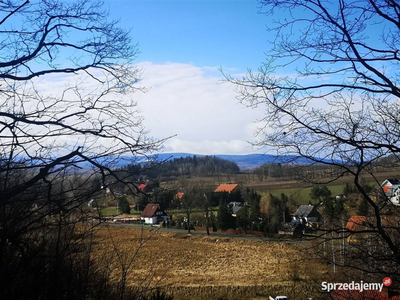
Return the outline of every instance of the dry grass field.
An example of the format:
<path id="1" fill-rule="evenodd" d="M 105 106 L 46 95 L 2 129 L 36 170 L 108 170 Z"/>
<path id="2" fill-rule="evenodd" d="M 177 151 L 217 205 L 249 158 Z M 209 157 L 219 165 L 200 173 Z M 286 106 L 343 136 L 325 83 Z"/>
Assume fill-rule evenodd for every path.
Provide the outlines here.
<path id="1" fill-rule="evenodd" d="M 166 291 L 174 294 L 176 299 L 188 298 L 192 299 L 243 298 L 253 298 L 257 295 L 266 295 L 270 293 L 287 294 L 293 293 L 294 279 L 298 280 L 296 289 L 298 294 L 302 293 L 300 286 L 304 285 L 310 278 L 310 274 L 321 276 L 324 268 L 316 263 L 303 261 L 299 254 L 299 245 L 214 237 L 150 231 L 123 227 L 101 226 L 95 232 L 95 252 L 96 258 L 109 263 L 113 280 L 120 280 L 122 267 L 127 268 L 127 284 L 135 286 L 139 284 L 164 287 Z M 149 239 L 146 243 L 142 244 L 145 239 Z"/>

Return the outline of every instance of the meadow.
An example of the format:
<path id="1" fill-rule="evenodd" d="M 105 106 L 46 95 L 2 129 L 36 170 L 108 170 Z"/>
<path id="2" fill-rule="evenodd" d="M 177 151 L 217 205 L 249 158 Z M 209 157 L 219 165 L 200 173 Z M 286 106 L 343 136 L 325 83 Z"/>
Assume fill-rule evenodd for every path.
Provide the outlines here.
<path id="1" fill-rule="evenodd" d="M 127 284 L 131 286 L 161 287 L 165 291 L 174 295 L 175 299 L 239 299 L 264 298 L 271 294 L 285 294 L 289 296 L 295 294 L 310 297 L 310 291 L 305 292 L 304 287 L 311 284 L 315 275 L 319 278 L 326 273 L 325 267 L 314 260 L 309 260 L 309 254 L 306 263 L 300 253 L 300 248 L 308 245 L 257 241 L 207 236 L 155 231 L 112 226 L 99 226 L 95 232 L 95 257 L 100 260 L 109 264 L 113 280 L 120 280 L 123 268 L 126 272 Z"/>
<path id="2" fill-rule="evenodd" d="M 270 193 L 275 196 L 279 196 L 283 193 L 292 198 L 297 205 L 305 205 L 309 204 L 310 198 L 310 194 L 312 187 L 299 187 L 295 188 L 286 188 L 270 189 L 266 191 L 264 190 L 258 191 L 258 193 L 262 195 L 266 195 Z M 334 196 L 342 194 L 343 189 L 344 185 L 339 184 L 341 185 L 329 185 L 328 187 Z"/>

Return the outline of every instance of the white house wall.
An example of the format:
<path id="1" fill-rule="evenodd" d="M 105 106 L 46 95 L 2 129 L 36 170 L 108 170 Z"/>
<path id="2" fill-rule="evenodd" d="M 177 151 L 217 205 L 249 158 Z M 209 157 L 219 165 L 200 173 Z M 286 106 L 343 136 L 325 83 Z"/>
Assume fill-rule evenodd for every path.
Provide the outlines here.
<path id="1" fill-rule="evenodd" d="M 400 202 L 399 200 L 400 198 L 397 196 L 393 197 L 391 197 L 390 200 L 393 204 L 394 205 L 396 206 L 400 206 Z"/>
<path id="2" fill-rule="evenodd" d="M 150 224 L 156 224 L 157 222 L 157 217 L 147 218 L 149 217 L 145 217 L 141 219 L 144 219 L 145 223 Z"/>

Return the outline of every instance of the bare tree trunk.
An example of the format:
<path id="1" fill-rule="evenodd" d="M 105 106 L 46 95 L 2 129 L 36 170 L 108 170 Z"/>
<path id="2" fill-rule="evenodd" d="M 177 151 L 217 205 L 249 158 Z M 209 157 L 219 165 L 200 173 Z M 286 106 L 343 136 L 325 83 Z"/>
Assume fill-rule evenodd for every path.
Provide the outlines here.
<path id="1" fill-rule="evenodd" d="M 342 233 L 342 252 L 341 250 L 342 258 L 342 266 L 346 265 L 345 264 L 345 244 L 344 233 L 343 228 L 345 228 L 343 222 L 343 217 L 341 221 Z"/>
<path id="2" fill-rule="evenodd" d="M 335 257 L 334 241 L 333 236 L 333 232 L 331 232 L 331 237 L 332 253 L 332 258 L 333 266 L 333 270 L 334 274 L 336 272 Z"/>
<path id="3" fill-rule="evenodd" d="M 207 205 L 205 210 L 206 214 L 206 221 L 207 219 L 206 225 L 206 229 L 207 235 L 210 235 L 209 228 L 210 225 L 209 214 L 208 206 Z"/>
<path id="4" fill-rule="evenodd" d="M 326 259 L 326 239 L 324 236 L 324 256 Z M 325 228 L 325 217 L 324 219 L 324 230 Z"/>
<path id="5" fill-rule="evenodd" d="M 191 233 L 190 230 L 190 211 L 187 211 L 187 219 L 188 233 L 190 234 Z"/>

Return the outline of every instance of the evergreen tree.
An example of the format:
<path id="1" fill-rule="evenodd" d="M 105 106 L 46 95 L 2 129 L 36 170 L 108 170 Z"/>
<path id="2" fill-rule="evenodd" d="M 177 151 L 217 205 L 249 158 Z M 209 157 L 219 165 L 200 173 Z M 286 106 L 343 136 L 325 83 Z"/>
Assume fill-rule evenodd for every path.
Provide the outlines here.
<path id="1" fill-rule="evenodd" d="M 145 207 L 146 207 L 149 202 L 149 197 L 145 194 L 139 194 L 138 199 L 136 203 L 136 210 L 139 211 L 143 211 Z"/>
<path id="2" fill-rule="evenodd" d="M 244 199 L 248 206 L 248 218 L 251 225 L 252 229 L 258 229 L 259 225 L 260 211 L 260 204 L 261 196 L 253 189 L 246 188 Z"/>
<path id="3" fill-rule="evenodd" d="M 239 210 L 236 216 L 236 227 L 243 230 L 247 230 L 251 228 L 251 223 L 252 223 L 250 218 L 249 215 L 250 212 L 248 207 L 246 206 L 243 207 L 243 208 Z"/>
<path id="4" fill-rule="evenodd" d="M 121 196 L 120 196 L 118 200 L 119 204 L 119 206 L 121 213 L 128 214 L 130 214 L 131 210 L 129 203 L 125 195 Z"/>
<path id="5" fill-rule="evenodd" d="M 213 156 L 208 156 L 202 157 L 192 156 L 194 157 L 178 158 L 173 159 L 161 164 L 153 162 L 145 166 L 135 165 L 128 165 L 119 170 L 127 171 L 132 176 L 139 174 L 141 175 L 145 175 L 151 178 L 157 178 L 161 176 L 169 177 L 174 176 L 209 176 L 215 174 L 237 174 L 240 170 L 237 164 L 233 162 Z"/>
<path id="6" fill-rule="evenodd" d="M 332 197 L 332 193 L 331 192 L 326 185 L 318 186 L 320 185 L 316 185 L 312 187 L 310 194 L 311 199 L 315 200 L 315 202 L 319 203 L 319 204 Z"/>
<path id="7" fill-rule="evenodd" d="M 228 206 L 226 201 L 221 200 L 219 204 L 218 213 L 218 220 L 217 218 L 218 224 L 218 228 L 222 230 L 226 230 L 230 228 L 235 228 L 235 220 L 232 214 L 231 210 Z"/>
<path id="8" fill-rule="evenodd" d="M 367 201 L 363 198 L 360 202 L 360 203 L 357 210 L 357 214 L 360 216 L 369 216 L 370 206 Z"/>
<path id="9" fill-rule="evenodd" d="M 153 194 L 153 201 L 151 202 L 162 204 L 160 205 L 164 208 L 162 209 L 167 209 L 170 207 L 171 201 L 175 198 L 173 197 L 177 194 L 177 190 L 175 189 L 165 189 L 157 187 L 157 188 L 154 189 Z"/>

